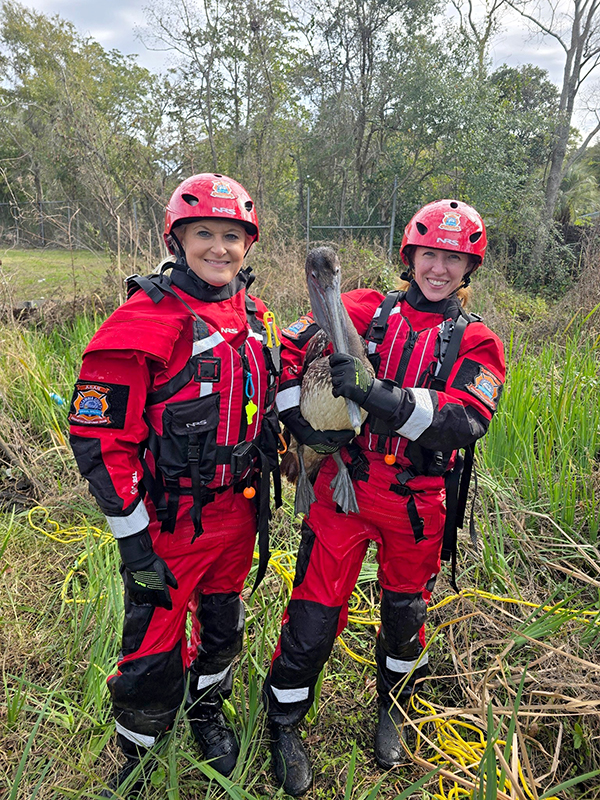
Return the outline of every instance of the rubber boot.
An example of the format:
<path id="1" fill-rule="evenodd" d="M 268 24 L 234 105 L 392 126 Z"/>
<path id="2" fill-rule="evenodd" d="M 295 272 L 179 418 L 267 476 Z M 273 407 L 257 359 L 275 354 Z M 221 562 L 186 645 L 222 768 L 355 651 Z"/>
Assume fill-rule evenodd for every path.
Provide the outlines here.
<path id="1" fill-rule="evenodd" d="M 284 726 L 271 722 L 270 726 L 271 732 L 271 748 L 275 775 L 278 783 L 282 786 L 287 794 L 296 797 L 303 795 L 311 786 L 313 777 L 310 761 L 297 729 L 293 726 Z"/>
<path id="2" fill-rule="evenodd" d="M 143 756 L 147 752 L 144 748 L 140 748 L 119 734 L 117 738 L 120 747 L 126 757 L 126 763 L 119 768 L 112 778 L 108 781 L 106 789 L 99 793 L 99 797 L 120 800 L 124 798 L 131 800 L 138 800 L 144 791 L 150 784 L 150 777 L 157 765 L 154 759 L 146 762 L 142 767 L 137 778 L 132 782 L 128 780 L 133 772 L 140 766 Z"/>
<path id="3" fill-rule="evenodd" d="M 390 769 L 406 761 L 406 753 L 401 742 L 401 736 L 406 742 L 406 733 L 402 726 L 405 720 L 400 710 L 394 703 L 379 701 L 378 718 L 374 743 L 375 757 L 379 765 L 385 769 Z"/>
<path id="4" fill-rule="evenodd" d="M 239 753 L 239 746 L 233 730 L 229 726 L 222 712 L 220 702 L 213 703 L 196 703 L 188 712 L 189 720 L 193 736 L 200 748 L 204 757 L 216 771 L 225 776 L 229 776 L 235 767 Z"/>

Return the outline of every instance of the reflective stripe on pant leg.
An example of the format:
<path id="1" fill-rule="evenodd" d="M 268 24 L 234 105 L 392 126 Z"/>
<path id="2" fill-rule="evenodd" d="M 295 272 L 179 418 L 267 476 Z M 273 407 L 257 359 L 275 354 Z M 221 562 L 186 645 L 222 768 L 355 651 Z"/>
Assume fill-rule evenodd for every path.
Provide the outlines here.
<path id="1" fill-rule="evenodd" d="M 428 674 L 427 655 L 421 657 L 423 646 L 420 640 L 419 633 L 425 622 L 427 610 L 427 605 L 421 593 L 410 594 L 393 592 L 383 589 L 381 603 L 381 625 L 376 645 L 377 679 L 377 691 L 384 700 L 388 697 L 390 692 L 396 692 L 400 689 L 400 697 L 407 699 L 413 691 L 415 681 Z M 401 687 L 409 673 L 411 673 L 405 685 Z"/>
<path id="2" fill-rule="evenodd" d="M 231 665 L 235 657 L 242 651 L 245 614 L 243 603 L 237 593 L 200 595 L 196 614 L 200 625 L 197 655 L 190 668 L 190 694 L 193 701 L 201 699 L 207 702 L 221 701 L 230 696 L 232 685 Z"/>
<path id="3" fill-rule="evenodd" d="M 304 521 L 292 597 L 283 619 L 280 639 L 274 655 L 271 671 L 265 685 L 264 696 L 268 717 L 279 724 L 295 724 L 301 720 L 313 702 L 315 685 L 322 669 L 330 654 L 336 635 L 341 632 L 347 619 L 347 603 L 356 583 L 371 534 L 370 524 L 353 514 L 351 519 L 336 513 L 336 505 L 330 500 L 322 498 L 312 505 L 308 519 Z M 332 478 L 325 472 L 320 474 L 315 489 L 318 498 L 321 492 L 319 484 L 326 485 L 325 495 L 332 493 L 329 487 Z"/>
<path id="4" fill-rule="evenodd" d="M 178 709 L 184 698 L 184 679 L 181 643 L 177 643 L 171 651 L 149 655 L 120 663 L 119 672 L 108 679 L 108 686 L 112 697 L 114 714 L 120 728 L 119 733 L 130 741 L 134 741 L 134 735 L 145 737 L 156 737 L 170 728 L 174 721 Z"/>
<path id="5" fill-rule="evenodd" d="M 130 730 L 126 728 L 117 720 L 116 723 L 116 730 L 118 735 L 137 746 L 143 748 L 148 749 L 152 747 L 156 741 L 156 736 L 144 735 Z"/>

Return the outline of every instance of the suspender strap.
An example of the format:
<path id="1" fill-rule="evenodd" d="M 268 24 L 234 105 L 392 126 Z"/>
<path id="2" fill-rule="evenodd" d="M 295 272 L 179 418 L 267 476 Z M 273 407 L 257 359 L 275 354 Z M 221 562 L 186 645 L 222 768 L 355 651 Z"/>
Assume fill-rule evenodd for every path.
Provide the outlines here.
<path id="1" fill-rule="evenodd" d="M 458 527 L 462 528 L 464 524 L 464 519 L 467 503 L 468 493 L 471 476 L 474 470 L 474 464 L 475 442 L 465 448 L 465 452 L 463 473 L 461 478 L 460 489 L 458 496 L 457 513 L 457 521 Z"/>
<path id="2" fill-rule="evenodd" d="M 153 303 L 158 304 L 164 297 L 164 292 L 159 289 L 153 279 L 149 277 L 137 275 L 131 275 L 126 280 L 128 297 L 131 296 L 136 285 L 145 292 L 146 295 L 151 299 Z"/>
<path id="3" fill-rule="evenodd" d="M 407 507 L 407 512 L 415 540 L 417 544 L 428 538 L 424 534 L 424 520 L 419 515 L 414 496 L 423 490 L 415 490 L 408 486 L 408 482 L 415 477 L 415 473 L 409 468 L 396 475 L 396 479 L 397 483 L 390 485 L 390 490 L 401 496 L 408 496 Z"/>
<path id="4" fill-rule="evenodd" d="M 462 456 L 457 453 L 455 465 L 452 471 L 448 473 L 445 479 L 446 499 L 446 515 L 441 556 L 442 561 L 451 561 L 451 576 L 450 583 L 454 591 L 458 593 L 456 581 L 457 530 L 459 526 L 457 522 L 458 500 L 461 475 L 464 463 Z"/>
<path id="5" fill-rule="evenodd" d="M 257 522 L 258 540 L 259 560 L 257 572 L 252 591 L 254 593 L 264 578 L 270 557 L 269 544 L 270 500 L 270 473 L 268 460 L 265 454 L 259 448 L 255 448 L 260 460 L 260 475 L 257 494 L 257 507 L 258 513 Z"/>
<path id="6" fill-rule="evenodd" d="M 457 359 L 461 342 L 470 320 L 461 314 L 457 319 L 445 354 L 439 371 L 435 377 L 431 387 L 436 390 L 441 391 L 445 389 L 446 382 Z"/>
<path id="7" fill-rule="evenodd" d="M 416 544 L 428 538 L 424 534 L 424 520 L 419 516 L 414 495 L 412 493 L 407 502 L 407 510 L 409 519 L 413 532 Z"/>
<path id="8" fill-rule="evenodd" d="M 400 291 L 391 291 L 386 296 L 380 307 L 380 314 L 372 319 L 365 337 L 367 341 L 371 341 L 376 344 L 380 344 L 384 341 L 389 316 L 392 310 L 399 301 L 404 297 L 405 293 Z"/>
<path id="9" fill-rule="evenodd" d="M 457 533 L 458 527 L 463 529 L 471 476 L 475 475 L 473 501 L 470 514 L 469 527 L 470 536 L 473 546 L 477 549 L 477 536 L 474 521 L 474 506 L 477 493 L 477 479 L 474 464 L 475 443 L 466 446 L 464 460 L 458 453 L 454 468 L 446 477 L 446 517 L 441 556 L 442 560 L 451 561 L 451 578 L 450 583 L 453 589 L 458 593 L 458 588 L 456 580 Z"/>

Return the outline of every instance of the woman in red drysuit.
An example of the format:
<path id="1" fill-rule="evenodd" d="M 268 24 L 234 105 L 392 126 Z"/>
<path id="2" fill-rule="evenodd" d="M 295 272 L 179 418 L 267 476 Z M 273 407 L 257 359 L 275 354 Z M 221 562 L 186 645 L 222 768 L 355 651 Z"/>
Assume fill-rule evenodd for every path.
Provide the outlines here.
<path id="1" fill-rule="evenodd" d="M 370 540 L 377 542 L 378 576 L 381 592 L 381 624 L 376 645 L 379 715 L 375 738 L 375 756 L 385 769 L 401 762 L 402 751 L 398 733 L 399 711 L 390 698 L 401 686 L 400 701 L 408 701 L 416 680 L 427 674 L 427 653 L 423 654 L 426 611 L 439 569 L 446 514 L 445 480 L 455 464 L 457 449 L 467 447 L 485 434 L 497 406 L 505 375 L 503 348 L 498 338 L 479 319 L 467 316 L 460 304 L 470 277 L 483 261 L 486 245 L 485 227 L 476 209 L 455 200 L 442 200 L 423 207 L 407 225 L 400 251 L 410 283 L 406 292 L 391 292 L 385 297 L 373 290 L 356 290 L 343 295 L 343 302 L 359 333 L 365 338 L 376 376 L 373 381 L 357 358 L 338 354 L 329 357 L 334 395 L 353 399 L 369 413 L 359 436 L 341 451 L 352 477 L 360 513 L 343 515 L 333 502 L 330 484 L 338 469 L 331 457 L 324 461 L 315 484 L 316 499 L 303 523 L 293 593 L 283 619 L 281 634 L 264 688 L 264 700 L 270 724 L 275 775 L 287 793 L 298 797 L 311 786 L 312 767 L 296 728 L 314 702 L 314 687 L 335 641 L 347 623 L 347 603 L 355 585 Z M 299 442 L 309 444 L 313 431 L 299 412 L 301 370 L 305 349 L 317 328 L 307 317 L 282 331 L 282 380 L 277 401 L 280 418 Z"/>
<path id="2" fill-rule="evenodd" d="M 86 348 L 70 411 L 71 443 L 79 467 L 106 517 L 120 551 L 125 592 L 125 617 L 118 671 L 108 679 L 116 721 L 118 742 L 127 759 L 101 796 L 120 797 L 143 788 L 144 778 L 137 769 L 142 755 L 173 724 L 189 678 L 188 714 L 194 738 L 213 767 L 226 776 L 235 768 L 239 745 L 220 708 L 231 692 L 232 662 L 243 646 L 244 608 L 239 595 L 252 564 L 257 527 L 259 532 L 259 580 L 268 560 L 269 477 L 277 464 L 274 404 L 279 375 L 279 357 L 273 319 L 262 302 L 246 293 L 254 278 L 243 264 L 245 255 L 260 233 L 253 200 L 239 183 L 219 174 L 200 174 L 185 180 L 174 192 L 166 209 L 165 240 L 176 261 L 165 263 L 159 275 L 129 279 L 129 299 L 105 321 Z M 188 610 L 194 613 L 191 642 L 187 642 L 185 627 Z"/>

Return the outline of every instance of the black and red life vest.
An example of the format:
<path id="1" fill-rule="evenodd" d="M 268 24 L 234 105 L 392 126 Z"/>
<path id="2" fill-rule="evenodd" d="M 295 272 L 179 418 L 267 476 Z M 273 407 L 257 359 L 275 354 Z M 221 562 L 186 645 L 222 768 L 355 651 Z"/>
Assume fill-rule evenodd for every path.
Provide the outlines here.
<path id="1" fill-rule="evenodd" d="M 176 298 L 183 316 L 191 317 L 193 326 L 192 351 L 186 363 L 173 377 L 148 393 L 144 415 L 149 432 L 144 461 L 145 467 L 144 484 L 151 497 L 163 530 L 174 530 L 180 496 L 191 494 L 193 502 L 191 513 L 196 536 L 202 532 L 201 508 L 218 492 L 234 486 L 239 490 L 253 485 L 257 493 L 259 541 L 262 545 L 259 572 L 266 566 L 264 539 L 268 534 L 270 474 L 274 476 L 277 503 L 280 497 L 277 449 L 279 428 L 274 409 L 279 373 L 279 354 L 257 314 L 255 302 L 245 294 L 246 334 L 243 344 L 236 349 L 229 344 L 218 329 L 201 318 L 172 287 L 167 275 L 163 273 L 147 277 L 133 276 L 128 280 L 128 296 L 141 288 L 155 304 L 169 296 Z"/>

